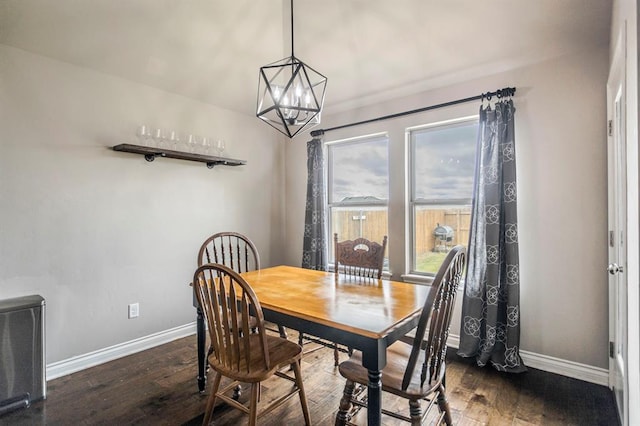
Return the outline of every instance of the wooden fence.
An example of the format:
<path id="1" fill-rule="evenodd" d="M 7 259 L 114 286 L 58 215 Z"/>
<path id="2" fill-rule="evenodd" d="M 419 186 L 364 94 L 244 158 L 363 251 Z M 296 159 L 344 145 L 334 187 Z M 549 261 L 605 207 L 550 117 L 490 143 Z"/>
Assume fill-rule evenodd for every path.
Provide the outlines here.
<path id="1" fill-rule="evenodd" d="M 469 236 L 470 212 L 470 207 L 462 207 L 458 208 L 438 209 L 421 209 L 416 212 L 416 255 L 431 251 L 443 243 L 435 237 L 433 232 L 438 225 L 445 226 L 450 226 L 453 230 L 453 236 L 452 241 L 446 243 L 446 247 L 450 248 L 457 244 L 467 245 Z"/>
<path id="2" fill-rule="evenodd" d="M 462 244 L 466 246 L 468 242 L 470 218 L 470 207 L 466 206 L 456 208 L 436 209 L 432 208 L 420 209 L 416 212 L 416 254 L 419 255 L 423 253 L 432 251 L 441 244 L 434 235 L 433 231 L 438 225 L 447 225 L 453 229 L 453 240 L 447 243 L 447 247 L 452 247 L 457 244 Z M 381 242 L 384 235 L 388 235 L 388 216 L 386 210 L 334 210 L 332 214 L 332 222 L 333 228 L 338 234 L 339 240 L 355 239 L 361 236 L 373 241 Z M 331 254 L 333 245 L 333 235 L 331 235 Z"/>

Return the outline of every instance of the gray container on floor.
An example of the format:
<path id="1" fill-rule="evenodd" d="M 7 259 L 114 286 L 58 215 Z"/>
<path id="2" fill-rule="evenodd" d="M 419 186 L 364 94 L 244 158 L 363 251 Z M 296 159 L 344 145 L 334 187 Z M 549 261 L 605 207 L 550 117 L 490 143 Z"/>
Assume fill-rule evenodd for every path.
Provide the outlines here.
<path id="1" fill-rule="evenodd" d="M 18 408 L 29 406 L 31 402 L 46 398 L 45 327 L 45 301 L 40 295 L 32 295 L 9 299 L 0 300 L 0 415 Z"/>

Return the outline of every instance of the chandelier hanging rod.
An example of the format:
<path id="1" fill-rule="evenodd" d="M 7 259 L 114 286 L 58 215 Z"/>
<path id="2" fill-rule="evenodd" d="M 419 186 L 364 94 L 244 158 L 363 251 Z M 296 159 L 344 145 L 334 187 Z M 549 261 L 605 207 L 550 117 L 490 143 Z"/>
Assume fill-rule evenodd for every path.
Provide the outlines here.
<path id="1" fill-rule="evenodd" d="M 375 118 L 352 123 L 337 126 L 325 129 L 320 129 L 311 131 L 311 136 L 313 137 L 320 136 L 327 132 L 331 131 L 379 121 L 396 118 L 417 113 L 468 102 L 478 100 L 482 100 L 487 99 L 489 102 L 494 95 L 498 98 L 509 97 L 515 96 L 516 87 L 506 87 L 506 88 L 495 90 L 497 91 L 483 93 L 479 95 L 456 100 L 429 106 L 407 111 L 388 115 Z"/>
<path id="2" fill-rule="evenodd" d="M 293 15 L 294 17 L 293 10 L 293 0 L 290 1 L 291 9 L 290 21 L 291 25 L 291 56 L 294 57 L 294 20 Z"/>

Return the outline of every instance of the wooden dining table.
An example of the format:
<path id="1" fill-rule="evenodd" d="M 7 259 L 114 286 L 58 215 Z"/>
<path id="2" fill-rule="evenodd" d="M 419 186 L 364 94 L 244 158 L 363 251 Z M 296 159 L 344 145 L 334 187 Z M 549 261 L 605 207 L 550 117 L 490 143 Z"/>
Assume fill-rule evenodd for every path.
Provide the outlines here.
<path id="1" fill-rule="evenodd" d="M 381 425 L 381 371 L 386 364 L 386 348 L 417 326 L 419 314 L 431 291 L 432 287 L 387 280 L 371 280 L 289 266 L 276 266 L 241 274 L 254 290 L 262 307 L 265 320 L 361 351 L 363 366 L 368 369 L 368 425 Z M 204 390 L 206 371 L 204 323 L 200 310 L 198 316 L 198 354 L 199 370 L 198 383 L 200 391 Z"/>

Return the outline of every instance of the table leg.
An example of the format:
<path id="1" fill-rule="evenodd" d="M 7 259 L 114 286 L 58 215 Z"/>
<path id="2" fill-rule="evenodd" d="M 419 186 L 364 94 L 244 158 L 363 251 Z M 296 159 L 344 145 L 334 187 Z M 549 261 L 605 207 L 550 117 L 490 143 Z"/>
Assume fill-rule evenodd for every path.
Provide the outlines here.
<path id="1" fill-rule="evenodd" d="M 381 425 L 381 418 L 382 414 L 381 409 L 381 399 L 382 395 L 381 380 L 382 374 L 380 370 L 374 370 L 368 369 L 368 398 L 367 405 L 368 425 L 370 426 L 374 425 L 377 426 Z"/>
<path id="2" fill-rule="evenodd" d="M 198 365 L 198 373 L 197 380 L 199 392 L 204 392 L 206 383 L 206 369 L 205 346 L 205 332 L 204 319 L 203 312 L 199 306 L 195 309 L 197 309 L 197 318 L 196 322 L 197 326 L 197 343 Z"/>

